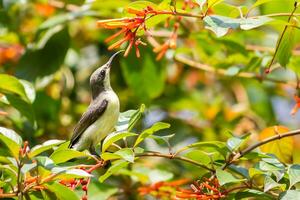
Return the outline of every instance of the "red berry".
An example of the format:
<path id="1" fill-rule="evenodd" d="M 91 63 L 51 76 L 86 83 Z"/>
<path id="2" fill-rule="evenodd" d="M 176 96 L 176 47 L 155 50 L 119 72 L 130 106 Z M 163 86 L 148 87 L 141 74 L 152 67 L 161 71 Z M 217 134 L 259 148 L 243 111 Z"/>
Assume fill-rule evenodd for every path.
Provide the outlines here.
<path id="1" fill-rule="evenodd" d="M 81 185 L 86 185 L 87 183 L 87 181 L 85 180 L 81 180 Z"/>
<path id="2" fill-rule="evenodd" d="M 83 185 L 82 188 L 83 191 L 87 191 L 87 189 L 88 189 L 86 185 Z"/>
<path id="3" fill-rule="evenodd" d="M 80 199 L 83 200 L 87 200 L 88 199 L 86 195 L 85 195 Z"/>

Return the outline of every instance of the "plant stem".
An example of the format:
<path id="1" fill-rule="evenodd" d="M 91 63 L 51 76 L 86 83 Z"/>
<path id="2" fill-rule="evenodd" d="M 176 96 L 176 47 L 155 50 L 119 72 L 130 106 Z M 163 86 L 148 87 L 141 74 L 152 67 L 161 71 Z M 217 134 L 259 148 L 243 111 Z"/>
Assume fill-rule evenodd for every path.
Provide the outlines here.
<path id="1" fill-rule="evenodd" d="M 162 154 L 158 152 L 147 152 L 143 153 L 134 155 L 137 157 L 161 157 L 171 159 L 178 160 L 190 163 L 194 165 L 198 166 L 211 172 L 214 172 L 214 170 L 209 168 L 206 166 L 193 160 L 183 157 L 179 156 L 176 156 L 172 154 Z"/>
<path id="2" fill-rule="evenodd" d="M 177 61 L 187 65 L 204 71 L 213 73 L 224 76 L 228 76 L 227 74 L 227 70 L 225 69 L 217 69 L 209 65 L 200 63 L 192 60 L 184 56 L 180 55 L 176 55 L 174 59 Z M 235 77 L 245 78 L 249 78 L 256 79 L 260 81 L 263 79 L 263 80 L 281 84 L 285 84 L 290 85 L 294 87 L 298 84 L 297 83 L 292 81 L 288 81 L 275 79 L 270 77 L 264 77 L 264 80 L 263 77 L 261 75 L 249 72 L 241 72 L 237 74 L 236 73 Z"/>
<path id="3" fill-rule="evenodd" d="M 281 139 L 286 137 L 290 137 L 296 135 L 300 135 L 300 129 L 295 130 L 291 131 L 282 134 L 278 134 L 271 137 L 265 139 L 260 142 L 257 142 L 257 143 L 250 146 L 240 152 L 235 155 L 223 165 L 222 169 L 224 170 L 226 168 L 232 163 L 236 161 L 248 153 L 252 151 L 258 147 L 270 142 Z"/>
<path id="4" fill-rule="evenodd" d="M 270 69 L 273 64 L 277 54 L 283 38 L 286 32 L 288 27 L 290 26 L 286 25 L 278 40 L 278 42 L 276 46 L 274 54 L 270 63 L 268 67 L 267 66 L 267 70 L 271 70 Z M 289 14 L 288 23 L 289 23 L 292 17 L 296 11 L 298 6 L 298 5 L 295 1 L 294 6 L 294 8 L 292 12 Z"/>
<path id="5" fill-rule="evenodd" d="M 0 193 L 0 198 L 8 198 L 17 196 L 17 193 L 2 193 L 1 195 Z"/>

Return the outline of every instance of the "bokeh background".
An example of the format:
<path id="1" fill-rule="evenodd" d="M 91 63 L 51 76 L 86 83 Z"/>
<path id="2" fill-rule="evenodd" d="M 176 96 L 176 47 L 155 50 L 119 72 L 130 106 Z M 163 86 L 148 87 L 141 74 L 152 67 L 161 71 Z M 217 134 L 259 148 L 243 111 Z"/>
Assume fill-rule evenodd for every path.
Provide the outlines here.
<path id="1" fill-rule="evenodd" d="M 204 28 L 203 21 L 191 18 L 185 18 L 181 21 L 176 49 L 170 49 L 162 59 L 158 61 L 146 37 L 142 37 L 148 45 L 141 48 L 141 58 L 137 58 L 133 50 L 127 58 L 120 56 L 113 62 L 111 74 L 111 85 L 120 98 L 122 112 L 131 109 L 137 109 L 141 104 L 145 104 L 147 109 L 141 123 L 135 128 L 140 131 L 157 121 L 164 121 L 171 124 L 171 128 L 159 134 L 176 134 L 170 141 L 171 146 L 176 149 L 196 141 L 227 140 L 229 130 L 237 135 L 252 132 L 250 143 L 257 140 L 259 132 L 266 127 L 276 125 L 284 125 L 291 129 L 300 128 L 300 116 L 298 112 L 293 117 L 290 113 L 295 104 L 293 96 L 299 92 L 294 86 L 249 78 L 240 78 L 235 75 L 239 72 L 263 73 L 265 68 L 272 57 L 272 51 L 288 17 L 277 17 L 275 22 L 250 31 L 240 30 L 230 31 L 226 36 L 218 38 L 210 31 Z M 116 31 L 97 28 L 97 20 L 124 17 L 124 7 L 134 1 L 124 0 L 99 0 L 95 1 L 73 0 L 59 1 L 0 0 L 0 73 L 10 74 L 33 84 L 36 91 L 35 98 L 32 105 L 24 105 L 21 109 L 0 101 L 0 111 L 7 113 L 0 115 L 0 125 L 14 129 L 33 146 L 49 139 L 69 139 L 74 126 L 89 104 L 90 99 L 89 76 L 98 67 L 105 63 L 113 52 L 107 50 L 108 45 L 103 41 Z M 275 65 L 276 69 L 267 76 L 277 80 L 296 81 L 300 64 L 300 35 L 298 29 L 295 33 L 296 45 L 289 63 L 285 68 Z M 175 177 L 193 177 L 197 172 L 196 168 L 175 163 L 166 166 L 164 161 L 155 159 L 144 160 L 149 168 L 162 168 L 173 171 Z M 275 0 L 253 9 L 250 15 L 262 15 L 272 13 L 290 13 L 293 8 L 293 0 Z M 212 11 L 215 14 L 236 17 L 240 14 L 235 8 L 243 10 L 250 7 L 255 1 L 247 0 L 229 0 L 214 7 Z M 217 68 L 226 69 L 226 74 L 222 76 L 186 65 L 178 60 L 175 56 L 184 56 L 191 60 Z M 162 44 L 170 30 L 163 22 L 153 28 L 153 35 Z M 168 146 L 158 144 L 148 139 L 145 144 L 150 149 L 168 152 Z M 296 152 L 293 162 L 300 161 Z M 197 9 L 187 11 L 198 13 Z M 153 0 L 154 4 L 162 1 Z M 183 3 L 177 0 L 179 6 Z"/>

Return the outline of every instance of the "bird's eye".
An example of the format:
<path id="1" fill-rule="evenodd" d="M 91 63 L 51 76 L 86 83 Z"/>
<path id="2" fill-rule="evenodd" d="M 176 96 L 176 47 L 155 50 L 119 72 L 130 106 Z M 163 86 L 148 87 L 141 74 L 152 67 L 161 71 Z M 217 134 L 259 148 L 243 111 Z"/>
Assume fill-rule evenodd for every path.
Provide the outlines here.
<path id="1" fill-rule="evenodd" d="M 102 75 L 100 76 L 104 76 L 105 74 L 105 70 L 101 70 L 100 74 Z"/>

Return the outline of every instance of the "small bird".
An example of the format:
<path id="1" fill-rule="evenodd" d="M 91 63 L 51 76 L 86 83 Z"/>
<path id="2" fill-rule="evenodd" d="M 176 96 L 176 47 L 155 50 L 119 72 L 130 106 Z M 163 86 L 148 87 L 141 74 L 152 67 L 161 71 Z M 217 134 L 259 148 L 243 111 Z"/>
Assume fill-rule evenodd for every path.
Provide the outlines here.
<path id="1" fill-rule="evenodd" d="M 118 120 L 119 114 L 119 99 L 118 97 L 111 87 L 110 82 L 110 70 L 114 57 L 118 54 L 124 50 L 122 50 L 112 55 L 108 62 L 94 71 L 90 78 L 90 84 L 92 95 L 92 99 L 85 113 L 81 117 L 81 118 L 75 127 L 73 133 L 69 146 L 71 148 L 80 151 L 87 149 L 93 154 L 97 155 L 95 150 L 95 146 L 105 138 L 108 134 L 112 132 Z"/>

